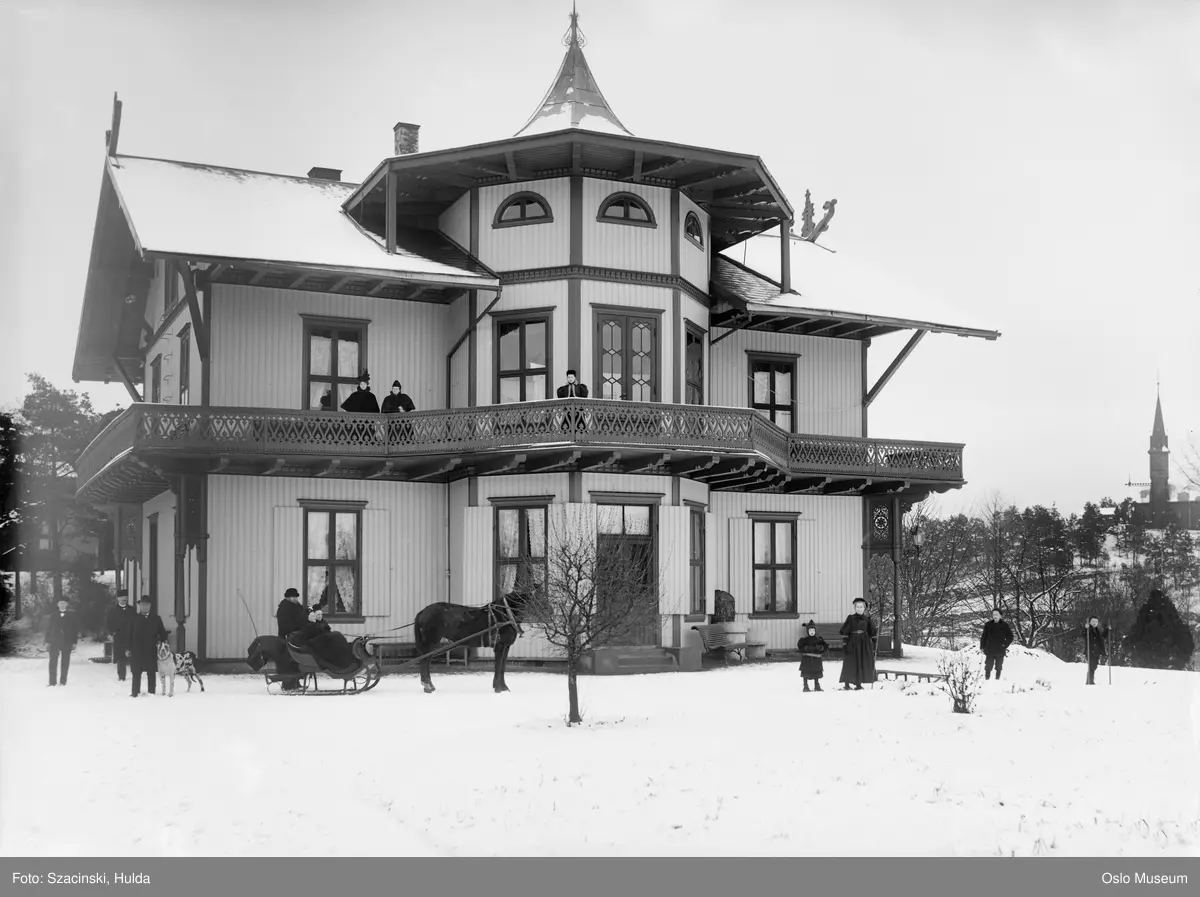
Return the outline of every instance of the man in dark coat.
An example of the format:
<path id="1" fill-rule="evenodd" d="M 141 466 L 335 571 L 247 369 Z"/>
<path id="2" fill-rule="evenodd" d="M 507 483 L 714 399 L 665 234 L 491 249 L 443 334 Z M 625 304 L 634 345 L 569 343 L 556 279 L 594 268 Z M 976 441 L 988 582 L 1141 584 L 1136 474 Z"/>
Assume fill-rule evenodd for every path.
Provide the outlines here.
<path id="1" fill-rule="evenodd" d="M 415 406 L 411 398 L 402 391 L 402 385 L 398 380 L 394 380 L 390 392 L 384 399 L 381 408 L 382 413 L 410 412 L 415 410 Z"/>
<path id="2" fill-rule="evenodd" d="M 997 680 L 1000 679 L 1006 652 L 1013 639 L 1013 633 L 1008 623 L 1002 619 L 1001 611 L 997 608 L 992 610 L 992 619 L 984 624 L 979 646 L 985 657 L 985 679 L 989 679 L 994 665 Z"/>
<path id="3" fill-rule="evenodd" d="M 877 632 L 874 622 L 866 613 L 866 605 L 864 599 L 858 598 L 853 601 L 854 613 L 848 616 L 840 630 L 844 644 L 844 658 L 840 680 L 844 685 L 844 690 L 849 690 L 852 684 L 856 690 L 862 690 L 862 682 L 874 682 L 876 677 L 875 664 L 875 640 Z"/>
<path id="4" fill-rule="evenodd" d="M 1088 624 L 1077 634 L 1085 640 L 1085 649 L 1088 665 L 1086 685 L 1095 685 L 1094 674 L 1101 660 L 1107 656 L 1106 643 L 1109 631 L 1107 626 L 1101 627 L 1098 617 L 1093 615 L 1089 620 Z"/>
<path id="5" fill-rule="evenodd" d="M 301 601 L 298 590 L 290 588 L 285 591 L 283 599 L 278 606 L 276 614 L 279 637 L 284 638 L 302 629 L 308 624 L 308 610 Z M 286 691 L 298 690 L 300 668 L 288 652 L 283 651 L 276 663 L 277 672 L 286 677 L 282 681 L 282 688 Z"/>
<path id="6" fill-rule="evenodd" d="M 49 651 L 49 677 L 48 688 L 57 685 L 66 686 L 71 655 L 78 639 L 78 630 L 74 614 L 69 609 L 69 602 L 64 598 L 57 601 L 57 609 L 50 614 L 47 621 L 45 636 L 45 643 Z M 61 674 L 58 673 L 61 662 Z"/>
<path id="7" fill-rule="evenodd" d="M 557 388 L 557 398 L 585 398 L 589 397 L 588 387 L 584 384 L 577 382 L 577 372 L 573 369 L 566 370 L 566 384 Z"/>
<path id="8" fill-rule="evenodd" d="M 123 648 L 126 631 L 131 624 L 136 611 L 129 603 L 127 590 L 123 589 L 118 591 L 115 604 L 109 607 L 106 613 L 105 626 L 112 639 L 112 648 L 113 660 L 117 667 L 119 681 L 125 681 L 127 668 L 127 659 Z"/>
<path id="9" fill-rule="evenodd" d="M 157 646 L 160 641 L 166 641 L 168 635 L 160 615 L 150 613 L 151 597 L 143 594 L 138 601 L 137 615 L 133 619 L 125 634 L 125 652 L 130 661 L 132 676 L 132 686 L 131 697 L 139 697 L 141 678 L 144 672 L 148 678 L 148 694 L 154 694 L 157 680 Z"/>
<path id="10" fill-rule="evenodd" d="M 370 389 L 369 383 L 370 379 L 368 371 L 364 370 L 359 379 L 358 389 L 347 398 L 341 405 L 342 410 L 349 412 L 368 413 L 379 413 L 380 409 L 376 398 Z"/>
<path id="11" fill-rule="evenodd" d="M 804 683 L 803 692 L 810 692 L 809 679 L 813 680 L 816 692 L 822 691 L 820 681 L 823 676 L 823 658 L 828 650 L 828 643 L 818 635 L 815 621 L 811 620 L 806 625 L 807 634 L 798 641 L 797 647 L 801 654 L 801 664 L 800 669 Z"/>

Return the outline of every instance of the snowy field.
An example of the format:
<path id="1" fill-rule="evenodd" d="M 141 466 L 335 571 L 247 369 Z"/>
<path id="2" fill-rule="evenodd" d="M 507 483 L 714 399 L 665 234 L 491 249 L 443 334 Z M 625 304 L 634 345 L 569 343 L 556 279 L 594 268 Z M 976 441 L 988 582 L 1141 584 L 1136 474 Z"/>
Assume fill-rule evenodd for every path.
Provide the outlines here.
<path id="1" fill-rule="evenodd" d="M 204 695 L 177 680 L 175 697 L 130 698 L 114 667 L 85 661 L 101 647 L 88 641 L 75 652 L 68 688 L 46 688 L 46 659 L 0 659 L 0 856 L 327 856 L 426 855 L 620 856 L 919 855 L 1197 856 L 1200 852 L 1200 682 L 1198 674 L 1113 668 L 1100 668 L 1097 687 L 1084 687 L 1085 668 L 1032 652 L 1011 654 L 1003 682 L 988 681 L 975 716 L 952 715 L 948 698 L 929 685 L 882 683 L 851 694 L 834 691 L 840 664 L 826 663 L 826 693 L 803 694 L 795 663 L 763 663 L 699 673 L 580 679 L 585 725 L 566 728 L 566 682 L 560 674 L 509 672 L 510 694 L 492 694 L 489 671 L 435 675 L 439 692 L 425 696 L 414 675 L 393 675 L 362 697 L 269 697 L 259 675 L 208 676 Z M 913 649 L 904 666 L 933 671 L 938 651 Z"/>

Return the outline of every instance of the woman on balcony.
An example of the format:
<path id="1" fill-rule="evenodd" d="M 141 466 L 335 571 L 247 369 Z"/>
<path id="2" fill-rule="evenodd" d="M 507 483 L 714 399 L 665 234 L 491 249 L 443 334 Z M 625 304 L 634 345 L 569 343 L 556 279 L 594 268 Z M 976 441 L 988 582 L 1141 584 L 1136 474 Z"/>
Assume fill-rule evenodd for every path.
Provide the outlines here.
<path id="1" fill-rule="evenodd" d="M 369 372 L 364 370 L 359 379 L 358 389 L 348 397 L 341 405 L 343 411 L 359 413 L 379 413 L 380 409 L 376 398 L 370 389 L 370 381 Z"/>

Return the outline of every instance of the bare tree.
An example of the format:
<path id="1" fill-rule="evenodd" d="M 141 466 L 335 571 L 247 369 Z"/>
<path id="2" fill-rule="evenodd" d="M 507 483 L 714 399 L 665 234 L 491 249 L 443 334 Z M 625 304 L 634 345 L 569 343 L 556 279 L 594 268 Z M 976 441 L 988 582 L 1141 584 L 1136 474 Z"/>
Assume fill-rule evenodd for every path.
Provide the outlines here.
<path id="1" fill-rule="evenodd" d="M 920 550 L 906 550 L 901 562 L 901 592 L 904 603 L 902 632 L 905 643 L 923 646 L 934 644 L 954 636 L 960 616 L 969 611 L 970 590 L 966 583 L 978 563 L 980 535 L 974 521 L 964 515 L 941 519 L 935 502 L 926 501 L 913 506 L 908 519 L 908 530 L 919 527 L 925 538 Z"/>
<path id="2" fill-rule="evenodd" d="M 1200 488 L 1200 442 L 1195 435 L 1190 435 L 1188 442 L 1183 450 L 1183 460 L 1176 463 L 1188 483 L 1195 488 Z"/>
<path id="3" fill-rule="evenodd" d="M 583 722 L 578 699 L 577 668 L 581 658 L 588 650 L 609 645 L 642 643 L 649 628 L 660 626 L 659 607 L 660 582 L 651 542 L 644 546 L 597 536 L 594 509 L 575 508 L 550 516 L 545 581 L 526 605 L 525 620 L 542 632 L 549 643 L 562 651 L 566 659 L 569 702 L 568 726 Z"/>

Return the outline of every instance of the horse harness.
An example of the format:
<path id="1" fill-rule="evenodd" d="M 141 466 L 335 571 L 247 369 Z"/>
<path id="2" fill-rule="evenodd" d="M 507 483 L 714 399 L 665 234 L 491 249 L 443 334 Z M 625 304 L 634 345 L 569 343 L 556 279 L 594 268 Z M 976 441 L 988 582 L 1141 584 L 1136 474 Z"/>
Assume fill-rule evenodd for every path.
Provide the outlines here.
<path id="1" fill-rule="evenodd" d="M 502 611 L 497 608 L 497 603 L 493 602 L 488 605 L 488 617 L 489 629 L 495 629 L 510 625 L 514 627 L 519 638 L 523 631 L 509 602 L 506 594 L 500 598 L 503 605 Z"/>

